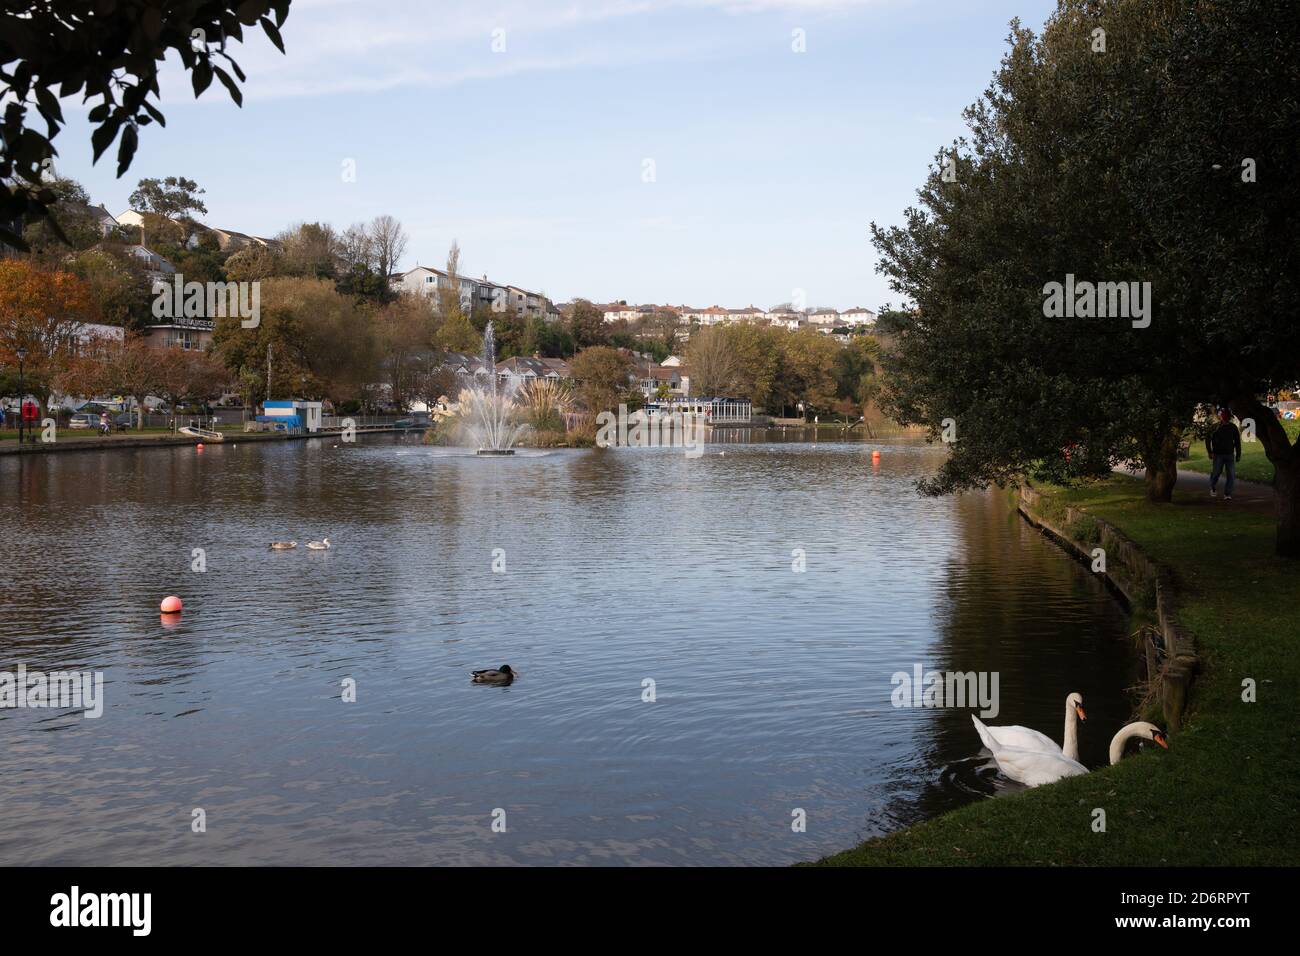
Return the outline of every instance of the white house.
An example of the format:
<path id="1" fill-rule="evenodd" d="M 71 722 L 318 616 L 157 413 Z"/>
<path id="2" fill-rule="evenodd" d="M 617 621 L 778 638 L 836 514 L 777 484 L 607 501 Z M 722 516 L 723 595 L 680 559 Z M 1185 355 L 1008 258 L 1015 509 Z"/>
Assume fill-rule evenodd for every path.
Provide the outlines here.
<path id="1" fill-rule="evenodd" d="M 460 276 L 453 277 L 448 273 L 439 269 L 417 265 L 406 272 L 390 275 L 390 286 L 396 291 L 414 295 L 421 295 L 435 297 L 440 296 L 453 288 L 453 282 L 458 289 L 461 307 L 467 313 L 473 310 L 476 300 L 477 283 L 468 277 Z"/>
<path id="2" fill-rule="evenodd" d="M 603 314 L 604 322 L 611 323 L 621 321 L 634 322 L 649 314 L 642 307 L 630 306 L 620 304 L 606 309 Z"/>
<path id="3" fill-rule="evenodd" d="M 845 311 L 841 316 L 841 324 L 849 326 L 871 326 L 875 324 L 876 318 L 876 314 L 872 310 L 860 307 L 856 307 Z"/>
<path id="4" fill-rule="evenodd" d="M 797 330 L 803 320 L 802 314 L 790 308 L 778 308 L 768 312 L 767 317 L 769 324 L 774 327 L 784 328 L 788 330 Z"/>

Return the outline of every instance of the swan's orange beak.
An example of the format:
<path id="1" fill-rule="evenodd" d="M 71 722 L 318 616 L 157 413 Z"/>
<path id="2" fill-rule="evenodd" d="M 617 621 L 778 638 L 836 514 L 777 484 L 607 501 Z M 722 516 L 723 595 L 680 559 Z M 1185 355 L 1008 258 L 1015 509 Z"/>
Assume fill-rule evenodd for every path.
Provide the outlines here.
<path id="1" fill-rule="evenodd" d="M 1078 719 L 1081 721 L 1086 721 L 1086 716 L 1084 708 L 1081 704 L 1076 704 L 1075 707 Z"/>
<path id="2" fill-rule="evenodd" d="M 1160 746 L 1165 749 L 1168 749 L 1167 739 L 1163 733 L 1158 731 L 1153 734 L 1153 740 Z"/>

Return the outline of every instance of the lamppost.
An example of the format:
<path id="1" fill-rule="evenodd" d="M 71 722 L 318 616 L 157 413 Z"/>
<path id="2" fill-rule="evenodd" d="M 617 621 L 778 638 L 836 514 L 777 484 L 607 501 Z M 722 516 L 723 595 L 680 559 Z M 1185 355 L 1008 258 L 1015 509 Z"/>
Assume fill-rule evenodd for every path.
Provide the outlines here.
<path id="1" fill-rule="evenodd" d="M 20 450 L 23 443 L 23 414 L 25 401 L 24 363 L 27 352 L 26 346 L 19 346 L 16 352 L 19 366 L 19 379 L 18 442 Z"/>

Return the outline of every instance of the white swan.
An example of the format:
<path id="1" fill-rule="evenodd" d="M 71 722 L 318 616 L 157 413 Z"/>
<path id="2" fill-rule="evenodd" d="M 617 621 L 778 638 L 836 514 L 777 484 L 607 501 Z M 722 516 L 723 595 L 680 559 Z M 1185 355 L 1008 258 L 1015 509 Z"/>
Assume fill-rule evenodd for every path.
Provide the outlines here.
<path id="1" fill-rule="evenodd" d="M 1060 754 L 1074 761 L 1078 761 L 1078 721 L 1086 721 L 1082 695 L 1074 691 L 1066 697 L 1063 737 L 1063 745 L 1058 745 L 1049 737 L 1035 730 L 1018 725 L 994 727 L 984 726 L 984 730 L 1001 746 Z"/>
<path id="2" fill-rule="evenodd" d="M 1158 726 L 1146 721 L 1138 721 L 1126 725 L 1119 730 L 1112 739 L 1109 749 L 1109 759 L 1111 765 L 1119 763 L 1123 755 L 1125 746 L 1128 740 L 1136 738 L 1141 741 L 1150 740 L 1154 742 L 1164 749 L 1168 749 L 1167 739 L 1164 733 Z"/>
<path id="3" fill-rule="evenodd" d="M 1087 768 L 1076 760 L 1065 756 L 1062 751 L 1038 750 L 1003 745 L 989 733 L 989 729 L 972 713 L 972 719 L 983 744 L 991 752 L 1000 771 L 1009 778 L 1030 787 L 1055 782 L 1064 777 L 1088 773 Z"/>
<path id="4" fill-rule="evenodd" d="M 972 714 L 972 719 L 984 745 L 991 752 L 1000 771 L 1009 778 L 1030 787 L 1056 782 L 1064 777 L 1085 774 L 1089 770 L 1076 760 L 1059 753 L 1004 746 L 991 736 L 988 729 Z M 1120 762 L 1127 741 L 1135 738 L 1141 740 L 1149 739 L 1167 749 L 1167 741 L 1164 733 L 1155 725 L 1142 720 L 1124 726 L 1113 737 L 1108 751 L 1111 765 Z"/>
<path id="5" fill-rule="evenodd" d="M 311 541 L 306 544 L 306 548 L 313 550 L 329 550 L 332 546 L 327 537 L 320 541 Z"/>

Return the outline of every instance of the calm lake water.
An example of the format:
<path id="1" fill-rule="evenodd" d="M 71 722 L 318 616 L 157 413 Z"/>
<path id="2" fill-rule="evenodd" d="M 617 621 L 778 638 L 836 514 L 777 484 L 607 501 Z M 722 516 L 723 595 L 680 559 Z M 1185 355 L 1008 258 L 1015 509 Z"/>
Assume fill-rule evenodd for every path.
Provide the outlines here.
<path id="1" fill-rule="evenodd" d="M 1060 740 L 1065 694 L 1085 694 L 1082 761 L 1101 766 L 1109 737 L 1130 713 L 1123 689 L 1134 681 L 1124 613 L 1092 575 L 1030 529 L 997 493 L 925 500 L 912 489 L 943 452 L 922 445 L 782 442 L 712 445 L 696 460 L 672 449 L 564 450 L 493 461 L 419 445 L 417 438 L 366 436 L 357 446 L 311 441 L 0 458 L 0 670 L 101 670 L 106 680 L 103 717 L 50 709 L 0 709 L 0 864 L 781 864 L 818 857 L 996 791 L 966 710 L 891 707 L 892 673 L 925 669 L 1000 672 L 1001 715 L 990 723 L 1026 723 Z M 468 671 L 508 662 L 522 675 L 511 687 L 472 686 Z M 157 602 L 174 592 L 186 601 L 180 624 L 164 627 Z M 304 552 L 305 541 L 328 535 L 333 551 Z M 270 552 L 271 539 L 297 539 L 298 551 Z M 793 809 L 807 811 L 807 832 L 791 832 Z M 191 572 L 193 548 L 205 549 L 207 572 Z M 193 809 L 206 811 L 206 833 L 191 832 Z M 356 680 L 356 703 L 340 699 L 344 678 Z M 804 549 L 807 572 L 792 572 L 792 550 Z M 505 810 L 506 833 L 492 832 L 494 810 Z M 505 573 L 493 573 L 494 549 L 504 549 Z M 641 700 L 649 678 L 657 700 Z"/>

